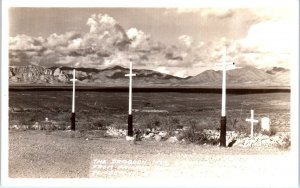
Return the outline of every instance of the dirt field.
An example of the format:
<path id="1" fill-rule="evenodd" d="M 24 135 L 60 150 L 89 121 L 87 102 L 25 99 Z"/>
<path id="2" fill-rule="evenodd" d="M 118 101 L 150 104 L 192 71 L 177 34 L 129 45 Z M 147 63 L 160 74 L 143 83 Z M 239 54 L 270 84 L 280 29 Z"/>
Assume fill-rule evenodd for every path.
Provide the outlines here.
<path id="1" fill-rule="evenodd" d="M 123 139 L 102 137 L 104 136 L 94 128 L 106 126 L 127 127 L 127 105 L 128 97 L 127 93 L 117 93 L 77 92 L 76 110 L 77 114 L 76 133 L 72 136 L 71 131 L 59 130 L 50 132 L 29 130 L 25 131 L 10 129 L 9 134 L 9 177 L 14 178 L 87 178 L 92 177 L 91 172 L 92 157 L 96 155 L 106 159 L 128 160 L 135 159 L 151 161 L 166 161 L 172 163 L 167 166 L 151 163 L 151 172 L 145 179 L 160 179 L 165 180 L 174 179 L 179 180 L 196 179 L 203 183 L 229 182 L 238 185 L 244 185 L 243 183 L 267 186 L 275 185 L 280 187 L 288 184 L 287 175 L 290 170 L 289 150 L 281 150 L 277 148 L 265 148 L 261 147 L 255 148 L 220 148 L 219 146 L 186 144 L 150 141 L 142 141 L 135 144 L 128 142 Z M 133 97 L 134 121 L 134 127 L 146 127 L 150 124 L 158 124 L 162 126 L 187 126 L 192 119 L 199 124 L 208 128 L 215 129 L 219 127 L 221 94 L 189 93 L 135 93 Z M 9 92 L 9 126 L 18 125 L 26 125 L 31 126 L 36 122 L 42 122 L 46 117 L 52 121 L 63 122 L 65 126 L 70 126 L 71 99 L 70 92 L 63 91 L 61 92 Z M 227 95 L 227 102 L 228 130 L 248 131 L 249 125 L 244 120 L 250 117 L 250 109 L 254 109 L 256 118 L 267 116 L 271 118 L 271 126 L 276 127 L 277 131 L 290 131 L 290 97 L 289 93 L 271 93 L 267 94 L 235 95 Z M 177 161 L 193 161 L 188 164 L 181 164 Z"/>
<path id="2" fill-rule="evenodd" d="M 174 126 L 179 125 L 188 127 L 191 120 L 203 125 L 211 129 L 219 128 L 221 104 L 221 95 L 208 93 L 174 93 L 176 92 L 164 93 L 155 92 L 153 93 L 133 93 L 133 122 L 136 127 L 144 127 L 148 124 L 156 121 L 164 125 L 165 120 L 170 120 L 167 126 Z M 269 117 L 271 120 L 271 126 L 278 131 L 290 131 L 290 93 L 270 93 L 266 94 L 253 94 L 241 95 L 227 94 L 227 130 L 250 131 L 250 125 L 244 120 L 250 117 L 250 110 L 255 109 L 255 118 Z M 71 93 L 67 91 L 25 91 L 23 92 L 10 92 L 9 97 L 9 105 L 10 109 L 9 118 L 9 122 L 10 126 L 17 125 L 28 125 L 29 127 L 38 122 L 44 121 L 46 117 L 50 120 L 59 121 L 66 126 L 70 125 L 71 103 Z M 113 126 L 123 128 L 127 128 L 128 93 L 118 92 L 76 92 L 76 120 L 78 129 L 89 129 L 105 126 Z M 150 110 L 165 113 L 146 113 Z"/>
<path id="3" fill-rule="evenodd" d="M 77 133 L 73 137 L 70 131 L 56 131 L 48 133 L 44 131 L 10 131 L 9 136 L 9 177 L 16 178 L 86 178 L 90 177 L 91 155 L 101 155 L 109 158 L 124 159 L 122 156 L 130 156 L 125 159 L 135 158 L 151 161 L 160 160 L 169 161 L 198 161 L 194 164 L 184 165 L 177 165 L 174 163 L 164 175 L 164 166 L 157 165 L 152 174 L 152 178 L 155 173 L 160 173 L 160 178 L 167 179 L 180 177 L 182 179 L 188 178 L 215 179 L 238 182 L 246 178 L 258 179 L 262 185 L 275 184 L 283 185 L 288 182 L 284 179 L 290 167 L 288 164 L 289 159 L 288 157 L 289 151 L 272 148 L 221 148 L 217 146 L 202 146 L 191 144 L 173 144 L 165 142 L 147 141 L 142 141 L 135 144 L 129 142 L 124 139 L 98 137 L 94 135 L 85 137 L 79 137 Z M 172 173 L 169 173 L 171 168 Z"/>

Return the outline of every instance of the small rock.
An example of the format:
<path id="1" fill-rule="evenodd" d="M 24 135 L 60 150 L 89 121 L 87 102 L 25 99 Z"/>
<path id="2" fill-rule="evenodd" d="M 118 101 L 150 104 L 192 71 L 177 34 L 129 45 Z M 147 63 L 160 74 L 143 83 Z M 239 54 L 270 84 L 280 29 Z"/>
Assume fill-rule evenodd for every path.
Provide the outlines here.
<path id="1" fill-rule="evenodd" d="M 159 141 L 157 142 L 161 141 L 162 137 L 159 135 L 155 135 L 155 137 L 154 137 L 156 141 Z"/>
<path id="2" fill-rule="evenodd" d="M 14 125 L 10 128 L 18 130 L 19 129 L 18 125 Z"/>
<path id="3" fill-rule="evenodd" d="M 135 138 L 130 136 L 126 136 L 126 141 L 134 141 L 135 139 Z"/>
<path id="4" fill-rule="evenodd" d="M 152 138 L 149 133 L 148 135 L 144 134 L 143 137 L 143 138 L 148 140 Z"/>
<path id="5" fill-rule="evenodd" d="M 176 136 L 172 136 L 174 137 L 169 137 L 171 138 L 167 139 L 167 142 L 174 143 L 178 142 L 178 138 L 177 140 Z"/>
<path id="6" fill-rule="evenodd" d="M 168 133 L 166 131 L 163 131 L 159 132 L 158 136 L 159 135 L 163 138 L 165 138 L 166 137 Z"/>
<path id="7" fill-rule="evenodd" d="M 184 134 L 185 133 L 181 132 L 180 133 L 175 135 L 176 139 L 180 141 L 181 140 L 184 138 Z"/>
<path id="8" fill-rule="evenodd" d="M 35 123 L 32 127 L 36 130 L 41 130 L 41 125 L 37 122 L 35 122 Z"/>
<path id="9" fill-rule="evenodd" d="M 187 126 L 185 126 L 181 129 L 184 131 L 190 130 L 189 129 L 189 127 Z"/>

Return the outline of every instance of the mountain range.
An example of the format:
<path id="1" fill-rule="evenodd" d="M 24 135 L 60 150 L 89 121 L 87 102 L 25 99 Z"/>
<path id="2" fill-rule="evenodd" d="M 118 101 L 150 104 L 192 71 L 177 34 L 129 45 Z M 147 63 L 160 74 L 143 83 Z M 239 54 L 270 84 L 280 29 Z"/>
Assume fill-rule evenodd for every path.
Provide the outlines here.
<path id="1" fill-rule="evenodd" d="M 133 79 L 133 86 L 136 87 L 221 87 L 222 81 L 222 71 L 208 70 L 201 73 L 195 76 L 191 76 L 186 78 L 182 78 L 167 74 L 151 70 L 141 69 L 133 69 L 133 73 L 138 74 Z M 247 66 L 242 68 L 227 70 L 227 87 L 290 87 L 290 71 L 280 67 L 273 67 L 272 69 L 264 70 L 249 66 Z M 70 80 L 73 76 L 73 67 L 49 67 L 49 68 L 33 65 L 29 65 L 27 66 L 9 66 L 9 80 L 10 86 L 17 85 L 67 85 L 71 84 Z M 120 66 L 116 66 L 104 69 L 84 68 L 76 68 L 77 85 L 87 86 L 108 87 L 119 87 L 128 86 L 128 77 L 123 76 L 129 72 L 128 69 Z"/>

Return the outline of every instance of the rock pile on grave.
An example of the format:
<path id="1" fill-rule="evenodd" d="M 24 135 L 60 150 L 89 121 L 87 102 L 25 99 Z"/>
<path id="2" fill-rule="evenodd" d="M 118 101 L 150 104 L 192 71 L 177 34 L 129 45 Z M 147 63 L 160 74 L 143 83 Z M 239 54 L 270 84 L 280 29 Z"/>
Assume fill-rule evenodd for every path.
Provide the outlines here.
<path id="1" fill-rule="evenodd" d="M 255 133 L 252 139 L 249 134 L 232 131 L 226 131 L 226 146 L 231 147 L 241 147 L 245 148 L 250 147 L 286 147 L 290 145 L 290 137 L 289 133 L 278 133 L 272 136 L 265 135 L 260 133 Z M 185 132 L 188 129 L 178 129 L 172 132 L 163 131 L 158 128 L 154 128 L 152 129 L 148 129 L 142 130 L 138 129 L 134 129 L 134 136 L 137 141 L 142 140 L 150 140 L 159 142 L 164 141 L 171 143 L 182 143 L 186 142 L 185 138 Z M 215 144 L 213 145 L 219 144 L 220 130 L 209 130 L 203 129 L 205 130 L 200 131 L 202 136 L 205 135 L 205 141 L 202 142 L 202 144 Z M 123 137 L 125 138 L 127 134 L 127 130 L 123 129 L 119 129 L 112 127 L 108 127 L 106 133 L 108 135 L 114 137 L 119 137 L 117 138 Z"/>
<path id="2" fill-rule="evenodd" d="M 127 134 L 127 130 L 121 129 L 117 129 L 113 127 L 108 127 L 106 133 L 108 135 L 114 137 L 125 137 Z"/>
<path id="3" fill-rule="evenodd" d="M 290 144 L 290 135 L 288 132 L 284 132 L 278 133 L 272 136 L 265 135 L 260 133 L 256 133 L 252 138 L 248 135 L 245 133 L 239 133 L 232 131 L 227 131 L 226 134 L 226 145 L 230 147 L 245 147 L 243 148 L 250 147 L 288 147 Z M 216 130 L 203 130 L 208 140 L 213 139 L 218 140 L 220 135 L 220 131 Z"/>
<path id="4" fill-rule="evenodd" d="M 280 132 L 282 133 L 278 133 L 272 136 L 265 135 L 260 133 L 256 134 L 252 138 L 248 136 L 238 140 L 236 142 L 233 146 L 238 147 L 262 147 L 260 146 L 267 147 L 279 147 L 286 148 L 290 146 L 290 134 L 287 132 Z"/>

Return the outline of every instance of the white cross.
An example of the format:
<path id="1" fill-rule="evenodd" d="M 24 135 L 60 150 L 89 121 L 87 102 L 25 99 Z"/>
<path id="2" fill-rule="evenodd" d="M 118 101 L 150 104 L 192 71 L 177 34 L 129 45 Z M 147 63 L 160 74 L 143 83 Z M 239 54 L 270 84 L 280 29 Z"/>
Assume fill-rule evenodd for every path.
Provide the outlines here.
<path id="1" fill-rule="evenodd" d="M 75 113 L 75 83 L 77 80 L 75 77 L 75 69 L 73 69 L 73 79 L 71 79 L 69 80 L 73 82 L 73 88 L 72 103 L 72 113 Z"/>
<path id="2" fill-rule="evenodd" d="M 235 67 L 235 63 L 234 62 L 230 63 L 226 63 L 226 47 L 224 53 L 223 58 L 223 62 L 221 63 L 217 63 L 214 65 L 221 65 L 222 67 L 223 76 L 222 81 L 222 107 L 221 116 L 224 117 L 226 116 L 226 71 L 227 66 L 231 66 Z"/>
<path id="3" fill-rule="evenodd" d="M 130 61 L 130 72 L 131 73 L 127 74 L 124 75 L 129 77 L 129 112 L 128 112 L 130 116 L 132 113 L 132 76 L 136 76 L 136 74 L 132 74 L 132 61 Z"/>
<path id="4" fill-rule="evenodd" d="M 251 110 L 251 117 L 249 120 L 247 117 L 246 121 L 251 122 L 251 137 L 253 137 L 253 125 L 254 123 L 258 123 L 258 120 L 255 120 L 254 117 L 254 110 Z"/>

